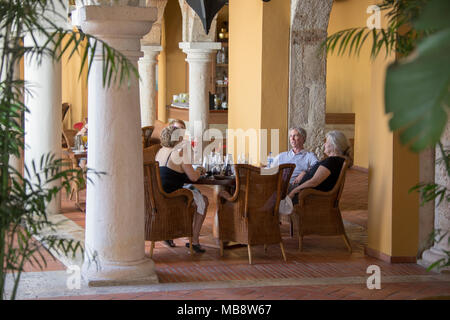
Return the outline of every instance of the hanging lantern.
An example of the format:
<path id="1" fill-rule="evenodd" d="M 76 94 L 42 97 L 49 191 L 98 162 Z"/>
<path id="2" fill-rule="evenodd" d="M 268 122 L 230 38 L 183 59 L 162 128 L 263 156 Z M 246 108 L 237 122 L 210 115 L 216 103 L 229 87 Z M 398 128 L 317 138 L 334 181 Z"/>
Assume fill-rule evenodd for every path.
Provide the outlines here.
<path id="1" fill-rule="evenodd" d="M 219 11 L 229 0 L 185 0 L 188 4 L 196 13 L 199 17 L 203 25 L 206 34 L 208 34 L 212 22 L 215 16 Z"/>

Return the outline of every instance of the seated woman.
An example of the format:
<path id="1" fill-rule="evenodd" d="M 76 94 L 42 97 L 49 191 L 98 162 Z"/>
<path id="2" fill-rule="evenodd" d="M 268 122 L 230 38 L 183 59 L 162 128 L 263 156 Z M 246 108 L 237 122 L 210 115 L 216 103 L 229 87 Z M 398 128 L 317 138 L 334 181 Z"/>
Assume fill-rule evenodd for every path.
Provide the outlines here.
<path id="1" fill-rule="evenodd" d="M 162 147 L 156 155 L 155 160 L 159 162 L 160 168 L 160 175 L 163 188 L 165 192 L 170 193 L 175 191 L 183 187 L 184 183 L 194 182 L 198 180 L 204 171 L 200 166 L 195 171 L 189 161 L 184 161 L 180 143 L 183 138 L 172 140 L 172 135 L 178 128 L 174 126 L 167 126 L 161 133 L 161 143 Z M 207 208 L 209 203 L 207 197 L 203 196 L 197 188 L 190 186 L 186 188 L 192 191 L 197 211 L 194 216 L 193 221 L 193 237 L 192 242 L 194 251 L 198 253 L 206 252 L 201 247 L 199 243 L 199 235 L 204 220 L 206 216 Z M 165 240 L 170 247 L 175 246 L 172 240 Z M 189 248 L 189 242 L 185 245 Z"/>
<path id="2" fill-rule="evenodd" d="M 338 180 L 344 161 L 350 158 L 350 147 L 346 137 L 341 131 L 329 131 L 326 136 L 325 148 L 324 152 L 328 157 L 312 166 L 308 171 L 301 173 L 302 177 L 299 185 L 291 190 L 288 195 L 292 200 L 293 204 L 298 204 L 298 194 L 302 189 L 311 188 L 326 192 L 332 190 Z"/>

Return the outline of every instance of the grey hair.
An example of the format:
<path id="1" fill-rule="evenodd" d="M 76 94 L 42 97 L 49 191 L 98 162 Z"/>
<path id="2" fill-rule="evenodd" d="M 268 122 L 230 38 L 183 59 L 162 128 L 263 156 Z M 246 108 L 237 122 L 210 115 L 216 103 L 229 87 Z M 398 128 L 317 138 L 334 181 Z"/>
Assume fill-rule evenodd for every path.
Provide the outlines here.
<path id="1" fill-rule="evenodd" d="M 347 138 L 346 138 L 345 134 L 340 131 L 336 130 L 332 130 L 334 131 L 330 131 L 326 134 L 326 138 L 328 138 L 334 149 L 337 153 L 345 156 L 350 157 L 350 149 L 351 149 Z"/>
<path id="2" fill-rule="evenodd" d="M 306 141 L 307 135 L 307 134 L 306 130 L 301 127 L 293 127 L 289 129 L 289 132 L 293 130 L 295 130 L 303 137 L 304 141 Z"/>

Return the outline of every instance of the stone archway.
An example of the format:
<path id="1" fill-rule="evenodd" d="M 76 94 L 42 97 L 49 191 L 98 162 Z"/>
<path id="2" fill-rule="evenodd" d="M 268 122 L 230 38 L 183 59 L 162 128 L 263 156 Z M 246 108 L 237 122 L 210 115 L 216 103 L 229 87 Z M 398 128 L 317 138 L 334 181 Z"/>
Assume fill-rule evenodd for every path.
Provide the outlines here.
<path id="1" fill-rule="evenodd" d="M 202 23 L 200 19 L 191 7 L 187 4 L 185 0 L 178 0 L 180 7 L 182 15 L 182 42 L 213 42 L 215 39 L 217 19 L 217 15 L 213 20 L 208 34 L 205 33 Z"/>
<path id="2" fill-rule="evenodd" d="M 326 54 L 321 49 L 321 45 L 326 38 L 329 21 L 333 0 L 291 0 L 291 29 L 290 52 L 290 76 L 288 123 L 289 127 L 301 126 L 307 130 L 308 137 L 305 147 L 314 152 L 320 158 L 323 154 L 323 142 L 325 135 L 326 89 Z"/>

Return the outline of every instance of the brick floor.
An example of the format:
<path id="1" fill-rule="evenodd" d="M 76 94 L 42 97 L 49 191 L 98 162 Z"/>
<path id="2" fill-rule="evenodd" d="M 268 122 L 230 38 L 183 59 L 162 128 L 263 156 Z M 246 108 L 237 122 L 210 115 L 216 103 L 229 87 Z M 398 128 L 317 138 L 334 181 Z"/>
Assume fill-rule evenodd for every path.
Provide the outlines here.
<path id="1" fill-rule="evenodd" d="M 422 282 L 420 283 L 391 283 L 383 284 L 380 290 L 374 289 L 370 290 L 363 284 L 324 285 L 310 286 L 301 286 L 287 287 L 283 286 L 236 288 L 195 290 L 183 290 L 167 292 L 135 293 L 100 295 L 96 295 L 76 297 L 58 297 L 53 299 L 113 300 L 117 299 L 124 300 L 296 300 L 300 299 L 311 300 L 358 300 L 362 299 L 367 300 L 379 300 L 383 299 L 392 300 L 401 300 L 420 299 L 437 296 L 450 295 L 450 282 Z"/>
<path id="2" fill-rule="evenodd" d="M 366 268 L 373 263 L 381 267 L 382 277 L 397 276 L 424 276 L 432 274 L 416 264 L 390 264 L 365 256 L 363 249 L 367 239 L 367 173 L 351 169 L 348 172 L 341 202 L 342 213 L 346 229 L 352 243 L 353 253 L 349 254 L 341 237 L 324 237 L 312 236 L 304 238 L 304 249 L 301 253 L 297 249 L 297 238 L 289 238 L 289 227 L 285 223 L 281 226 L 288 262 L 283 262 L 279 246 L 269 246 L 267 255 L 261 246 L 254 247 L 253 254 L 254 265 L 248 265 L 247 248 L 242 247 L 226 250 L 224 257 L 220 257 L 216 242 L 211 236 L 215 202 L 210 200 L 210 207 L 201 234 L 200 240 L 207 253 L 190 256 L 189 250 L 184 247 L 185 239 L 175 239 L 176 248 L 168 248 L 161 242 L 156 243 L 153 258 L 160 283 L 182 283 L 251 280 L 295 279 L 361 277 L 367 277 Z M 450 295 L 450 282 L 436 281 L 414 281 L 394 283 L 383 283 L 381 290 L 368 290 L 366 285 L 350 283 L 327 285 L 280 286 L 190 290 L 165 291 L 159 292 L 115 294 L 60 298 L 65 299 L 149 299 L 156 300 L 185 299 L 189 300 L 206 299 L 242 300 L 271 299 L 283 300 L 298 299 L 312 300 L 341 299 L 414 299 L 432 296 Z M 63 198 L 63 214 L 84 228 L 85 224 L 85 214 L 75 209 L 73 202 Z M 58 262 L 50 262 L 49 267 L 43 270 L 64 270 L 64 266 Z M 202 186 L 200 190 L 212 200 L 212 187 Z M 149 253 L 149 243 L 146 243 L 146 252 Z M 81 193 L 81 199 L 84 200 L 85 194 Z"/>

